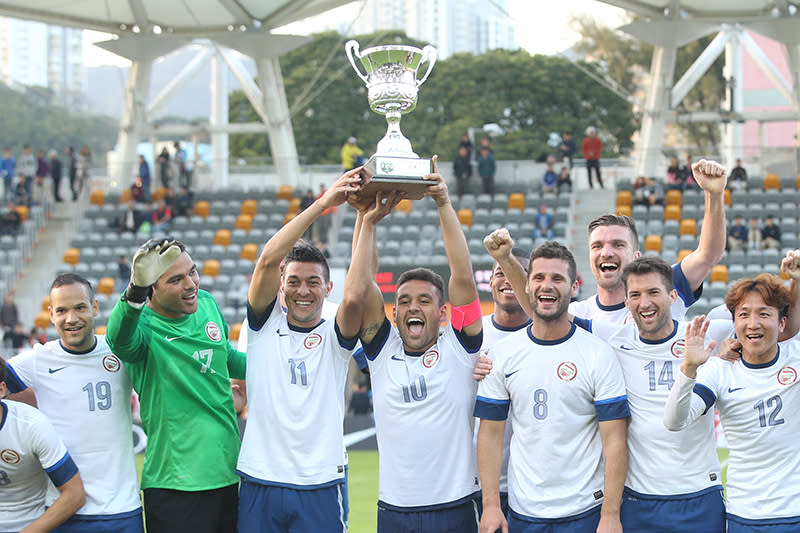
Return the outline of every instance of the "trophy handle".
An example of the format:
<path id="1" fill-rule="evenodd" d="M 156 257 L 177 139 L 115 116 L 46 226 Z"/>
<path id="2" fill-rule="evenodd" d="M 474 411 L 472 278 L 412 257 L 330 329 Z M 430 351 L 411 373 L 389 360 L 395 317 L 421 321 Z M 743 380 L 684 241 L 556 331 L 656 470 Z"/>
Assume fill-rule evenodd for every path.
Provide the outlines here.
<path id="1" fill-rule="evenodd" d="M 349 40 L 345 45 L 345 51 L 351 65 L 361 79 L 367 84 L 368 78 L 363 74 L 356 64 L 354 57 L 354 52 L 356 57 L 360 57 L 359 53 L 360 49 L 359 43 L 355 40 Z"/>
<path id="2" fill-rule="evenodd" d="M 437 58 L 437 49 L 431 45 L 427 45 L 422 49 L 423 55 L 423 62 L 428 61 L 428 68 L 423 77 L 417 80 L 417 87 L 423 84 L 427 79 L 432 70 Z"/>

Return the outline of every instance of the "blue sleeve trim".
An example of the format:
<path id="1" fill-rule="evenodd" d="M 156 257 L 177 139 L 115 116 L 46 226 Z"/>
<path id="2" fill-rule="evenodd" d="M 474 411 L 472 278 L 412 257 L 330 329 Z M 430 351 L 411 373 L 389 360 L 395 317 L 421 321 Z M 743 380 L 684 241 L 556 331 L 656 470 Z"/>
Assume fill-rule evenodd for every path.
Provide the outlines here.
<path id="1" fill-rule="evenodd" d="M 716 395 L 709 388 L 702 384 L 696 383 L 692 391 L 699 396 L 704 402 L 706 407 L 702 414 L 705 415 L 711 407 L 712 407 L 716 400 Z"/>
<path id="2" fill-rule="evenodd" d="M 362 373 L 368 373 L 368 364 L 364 349 L 360 348 L 354 352 L 352 356 L 355 360 L 359 368 Z"/>
<path id="3" fill-rule="evenodd" d="M 510 406 L 510 400 L 500 400 L 477 396 L 474 411 L 474 416 L 479 418 L 498 421 L 507 419 Z"/>
<path id="4" fill-rule="evenodd" d="M 45 469 L 49 477 L 55 486 L 59 487 L 63 485 L 78 473 L 78 468 L 72 459 L 68 452 L 55 465 Z"/>
<path id="5" fill-rule="evenodd" d="M 479 352 L 483 342 L 483 329 L 477 334 L 473 336 L 468 335 L 461 331 L 457 330 L 450 325 L 457 339 L 461 345 L 468 353 L 473 354 Z"/>
<path id="6" fill-rule="evenodd" d="M 592 333 L 592 319 L 586 319 L 582 318 L 575 316 L 573 322 L 576 326 L 581 328 L 590 333 Z"/>
<path id="7" fill-rule="evenodd" d="M 334 329 L 340 346 L 346 349 L 350 350 L 354 349 L 358 341 L 358 335 L 351 338 L 347 338 L 343 336 L 339 328 L 338 323 L 334 322 Z"/>
<path id="8" fill-rule="evenodd" d="M 703 285 L 702 282 L 696 291 L 692 291 L 688 281 L 683 271 L 680 263 L 679 263 L 672 266 L 674 287 L 687 308 L 693 304 L 701 297 L 703 290 Z"/>
<path id="9" fill-rule="evenodd" d="M 10 393 L 17 393 L 26 390 L 28 387 L 14 370 L 12 364 L 9 362 L 7 365 L 8 373 L 6 379 L 6 384 Z"/>
<path id="10" fill-rule="evenodd" d="M 362 346 L 367 359 L 374 360 L 388 339 L 391 328 L 391 322 L 384 316 L 384 321 L 377 333 L 369 343 L 362 343 Z"/>
<path id="11" fill-rule="evenodd" d="M 630 409 L 628 404 L 627 397 L 623 395 L 619 397 L 603 400 L 596 401 L 594 402 L 599 421 L 605 421 L 626 418 L 631 416 Z"/>
<path id="12" fill-rule="evenodd" d="M 253 311 L 248 300 L 247 307 L 247 316 L 249 327 L 255 331 L 259 331 L 263 327 L 273 310 L 278 300 L 277 294 L 276 297 L 267 307 L 261 316 L 257 316 Z"/>

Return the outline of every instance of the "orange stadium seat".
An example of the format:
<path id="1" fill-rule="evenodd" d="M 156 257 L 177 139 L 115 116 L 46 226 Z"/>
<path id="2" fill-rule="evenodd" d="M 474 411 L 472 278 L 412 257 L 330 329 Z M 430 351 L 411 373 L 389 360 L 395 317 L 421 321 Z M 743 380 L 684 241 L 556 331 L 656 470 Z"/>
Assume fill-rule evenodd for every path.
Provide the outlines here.
<path id="1" fill-rule="evenodd" d="M 155 190 L 151 196 L 153 202 L 157 202 L 161 199 L 166 197 L 167 195 L 167 189 L 164 187 L 160 187 L 156 189 Z"/>
<path id="2" fill-rule="evenodd" d="M 730 207 L 732 203 L 732 197 L 730 189 L 726 188 L 724 192 L 724 202 L 727 207 Z"/>
<path id="3" fill-rule="evenodd" d="M 665 197 L 665 206 L 676 205 L 680 206 L 682 203 L 682 192 L 679 190 L 667 190 Z"/>
<path id="4" fill-rule="evenodd" d="M 766 191 L 772 189 L 776 190 L 780 190 L 780 180 L 777 174 L 767 174 L 764 179 L 763 189 Z"/>
<path id="5" fill-rule="evenodd" d="M 680 262 L 681 261 L 691 253 L 692 253 L 692 250 L 687 249 L 683 249 L 678 251 L 676 262 Z"/>
<path id="6" fill-rule="evenodd" d="M 227 229 L 218 229 L 215 234 L 213 244 L 217 245 L 221 245 L 226 247 L 230 245 L 231 239 L 231 231 Z"/>
<path id="7" fill-rule="evenodd" d="M 288 213 L 294 215 L 298 214 L 300 211 L 300 206 L 301 202 L 300 198 L 292 198 L 289 203 Z"/>
<path id="8" fill-rule="evenodd" d="M 697 234 L 697 222 L 693 219 L 684 219 L 680 221 L 679 232 L 680 235 L 690 235 L 696 238 Z"/>
<path id="9" fill-rule="evenodd" d="M 231 326 L 229 337 L 231 341 L 238 341 L 239 339 L 242 326 L 242 323 L 236 323 Z"/>
<path id="10" fill-rule="evenodd" d="M 247 199 L 243 201 L 241 207 L 240 214 L 244 214 L 254 216 L 257 214 L 257 201 L 253 199 Z"/>
<path id="11" fill-rule="evenodd" d="M 473 223 L 473 213 L 471 209 L 460 209 L 457 213 L 458 218 L 460 223 L 467 226 L 471 227 Z"/>
<path id="12" fill-rule="evenodd" d="M 633 199 L 632 192 L 627 190 L 618 191 L 616 199 L 616 206 L 619 207 L 623 206 L 630 207 L 633 205 Z"/>
<path id="13" fill-rule="evenodd" d="M 23 223 L 28 220 L 29 215 L 29 211 L 28 207 L 23 205 L 20 205 L 15 207 L 16 212 L 19 214 L 20 218 L 20 223 Z"/>
<path id="14" fill-rule="evenodd" d="M 127 188 L 122 190 L 120 197 L 120 203 L 123 204 L 127 204 L 132 198 L 130 189 L 127 189 Z"/>
<path id="15" fill-rule="evenodd" d="M 665 206 L 664 216 L 664 220 L 670 220 L 681 221 L 681 207 L 675 205 Z"/>
<path id="16" fill-rule="evenodd" d="M 396 211 L 401 212 L 410 213 L 412 208 L 412 204 L 410 200 L 406 199 L 402 199 L 395 208 Z"/>
<path id="17" fill-rule="evenodd" d="M 293 189 L 291 185 L 286 184 L 280 185 L 279 189 L 277 193 L 277 198 L 280 199 L 291 200 L 293 196 Z"/>
<path id="18" fill-rule="evenodd" d="M 297 215 L 293 213 L 289 213 L 284 217 L 283 224 L 284 226 L 294 218 Z"/>
<path id="19" fill-rule="evenodd" d="M 645 246 L 644 244 L 645 251 L 654 251 L 661 254 L 662 248 L 662 240 L 660 235 L 648 235 L 645 239 Z"/>
<path id="20" fill-rule="evenodd" d="M 210 202 L 203 200 L 196 202 L 193 208 L 192 214 L 196 216 L 200 216 L 204 218 L 208 218 L 210 211 Z"/>
<path id="21" fill-rule="evenodd" d="M 252 229 L 252 221 L 253 217 L 248 214 L 240 214 L 237 218 L 235 224 L 235 229 L 243 229 L 248 232 Z"/>
<path id="22" fill-rule="evenodd" d="M 49 295 L 47 295 L 42 299 L 41 304 L 41 310 L 44 311 L 49 311 L 50 300 Z"/>
<path id="23" fill-rule="evenodd" d="M 216 278 L 219 274 L 220 270 L 220 264 L 218 260 L 213 259 L 209 259 L 204 262 L 202 270 L 202 275 L 209 276 Z"/>
<path id="24" fill-rule="evenodd" d="M 104 324 L 103 326 L 96 326 L 94 331 L 96 335 L 105 335 L 107 330 L 107 328 Z"/>
<path id="25" fill-rule="evenodd" d="M 50 325 L 50 319 L 48 311 L 41 311 L 37 313 L 37 314 L 34 320 L 34 326 L 41 329 L 47 329 Z"/>
<path id="26" fill-rule="evenodd" d="M 798 174 L 795 184 L 796 190 L 800 190 L 800 174 Z"/>
<path id="27" fill-rule="evenodd" d="M 77 248 L 70 248 L 65 251 L 63 258 L 63 262 L 74 266 L 78 264 L 80 260 L 80 250 Z"/>
<path id="28" fill-rule="evenodd" d="M 626 216 L 631 217 L 632 215 L 632 208 L 629 206 L 618 206 L 616 210 L 616 214 L 620 216 Z"/>
<path id="29" fill-rule="evenodd" d="M 258 256 L 258 244 L 249 243 L 243 245 L 240 252 L 240 258 L 252 261 L 256 260 Z"/>
<path id="30" fill-rule="evenodd" d="M 97 294 L 104 294 L 110 296 L 114 295 L 115 289 L 115 279 L 111 277 L 104 277 L 99 280 L 97 287 Z"/>
<path id="31" fill-rule="evenodd" d="M 525 206 L 525 196 L 521 193 L 512 193 L 509 197 L 507 207 L 509 209 L 513 209 L 524 210 Z"/>
<path id="32" fill-rule="evenodd" d="M 103 189 L 93 190 L 90 194 L 89 201 L 90 205 L 103 206 L 105 203 L 105 193 Z"/>
<path id="33" fill-rule="evenodd" d="M 719 282 L 728 283 L 728 271 L 727 266 L 723 265 L 715 265 L 712 269 L 710 275 L 710 282 Z"/>

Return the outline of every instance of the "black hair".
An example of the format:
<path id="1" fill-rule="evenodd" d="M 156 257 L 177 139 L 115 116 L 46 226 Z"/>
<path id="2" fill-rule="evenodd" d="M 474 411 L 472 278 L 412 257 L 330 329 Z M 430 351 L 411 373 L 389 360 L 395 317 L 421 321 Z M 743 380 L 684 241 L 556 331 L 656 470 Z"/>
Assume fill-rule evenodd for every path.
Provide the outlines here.
<path id="1" fill-rule="evenodd" d="M 643 256 L 632 261 L 623 268 L 621 279 L 626 291 L 628 278 L 632 275 L 645 275 L 651 273 L 657 273 L 661 278 L 667 291 L 673 290 L 674 282 L 674 277 L 672 268 L 666 261 L 659 257 L 649 256 Z"/>
<path id="2" fill-rule="evenodd" d="M 428 282 L 434 285 L 439 299 L 439 306 L 444 305 L 444 282 L 442 277 L 435 272 L 427 268 L 419 267 L 403 272 L 399 277 L 395 286 L 399 288 L 399 287 L 406 282 L 416 280 Z"/>
<path id="3" fill-rule="evenodd" d="M 303 242 L 295 244 L 286 256 L 283 268 L 291 262 L 316 263 L 320 264 L 323 269 L 323 277 L 326 284 L 330 281 L 330 271 L 329 266 L 325 257 L 321 251 L 312 245 Z"/>
<path id="4" fill-rule="evenodd" d="M 530 263 L 532 264 L 536 258 L 553 259 L 560 259 L 566 261 L 568 264 L 569 275 L 571 284 L 577 280 L 577 266 L 573 254 L 562 244 L 556 241 L 551 240 L 544 243 L 532 251 L 530 255 Z"/>
<path id="5" fill-rule="evenodd" d="M 91 283 L 85 278 L 78 274 L 69 272 L 70 273 L 63 273 L 57 276 L 50 286 L 50 291 L 63 286 L 75 284 L 82 284 L 87 288 L 90 301 L 94 301 L 94 290 Z"/>

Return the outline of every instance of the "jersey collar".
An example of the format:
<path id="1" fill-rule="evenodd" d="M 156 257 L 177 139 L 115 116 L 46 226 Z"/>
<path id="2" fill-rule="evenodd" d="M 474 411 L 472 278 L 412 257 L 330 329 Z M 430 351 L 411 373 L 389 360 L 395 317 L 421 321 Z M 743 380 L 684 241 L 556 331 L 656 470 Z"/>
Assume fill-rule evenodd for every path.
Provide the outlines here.
<path id="1" fill-rule="evenodd" d="M 508 327 L 499 325 L 496 321 L 495 322 L 494 313 L 491 317 L 491 322 L 494 328 L 500 331 L 509 332 L 514 332 L 526 327 L 532 323 L 532 320 L 530 319 L 525 323 L 519 326 L 515 327 Z"/>
<path id="2" fill-rule="evenodd" d="M 84 355 L 92 352 L 96 348 L 98 343 L 96 334 L 94 338 L 94 343 L 90 349 L 79 351 L 69 349 L 64 346 L 59 338 L 59 346 L 66 352 L 70 354 L 77 355 Z"/>
<path id="3" fill-rule="evenodd" d="M 780 356 L 780 345 L 777 345 L 777 351 L 775 357 L 771 360 L 767 362 L 758 364 L 753 364 L 749 363 L 744 360 L 743 355 L 740 359 L 742 363 L 746 368 L 753 369 L 762 369 L 767 368 L 776 364 Z"/>
<path id="4" fill-rule="evenodd" d="M 624 301 L 618 304 L 609 305 L 607 306 L 602 304 L 599 299 L 599 294 L 597 294 L 595 298 L 596 304 L 600 310 L 608 312 L 621 310 L 626 306 Z"/>
<path id="5" fill-rule="evenodd" d="M 571 327 L 569 332 L 563 337 L 559 339 L 551 340 L 544 340 L 536 338 L 532 333 L 531 328 L 528 328 L 527 331 L 528 337 L 535 343 L 539 345 L 548 346 L 556 345 L 565 342 L 571 338 L 574 334 L 576 330 L 576 325 L 573 323 L 571 323 Z"/>
<path id="6" fill-rule="evenodd" d="M 655 340 L 651 340 L 643 339 L 640 335 L 639 340 L 645 344 L 654 345 L 661 344 L 667 342 L 675 336 L 677 332 L 678 322 L 673 319 L 673 330 L 671 334 L 666 337 L 662 339 Z"/>

